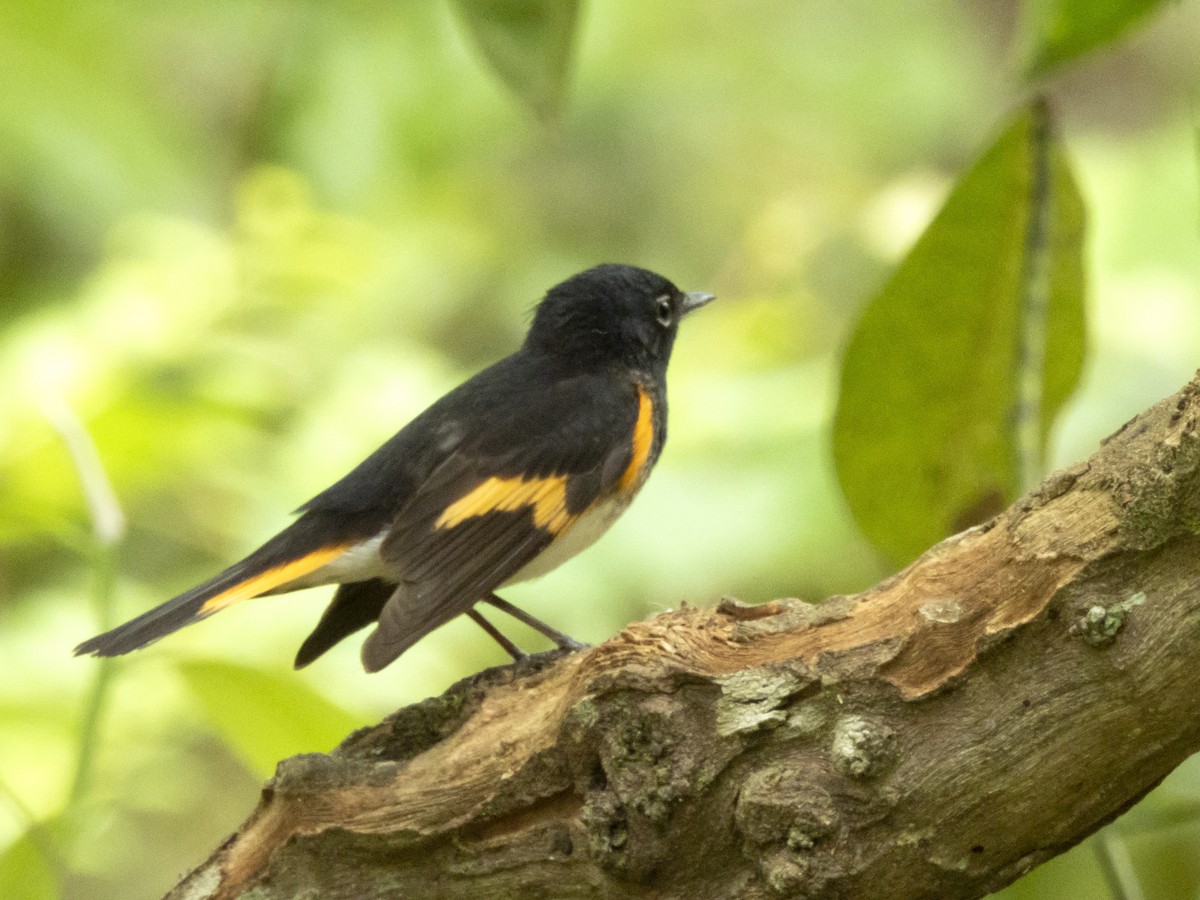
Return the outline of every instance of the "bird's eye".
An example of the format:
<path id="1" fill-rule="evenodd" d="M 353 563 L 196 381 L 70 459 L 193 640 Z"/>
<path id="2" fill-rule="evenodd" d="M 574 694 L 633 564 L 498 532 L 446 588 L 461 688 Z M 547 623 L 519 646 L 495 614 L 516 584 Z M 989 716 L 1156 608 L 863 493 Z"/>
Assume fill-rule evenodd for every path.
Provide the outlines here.
<path id="1" fill-rule="evenodd" d="M 673 317 L 673 308 L 669 297 L 663 296 L 656 301 L 656 316 L 660 325 L 667 328 L 671 325 Z"/>

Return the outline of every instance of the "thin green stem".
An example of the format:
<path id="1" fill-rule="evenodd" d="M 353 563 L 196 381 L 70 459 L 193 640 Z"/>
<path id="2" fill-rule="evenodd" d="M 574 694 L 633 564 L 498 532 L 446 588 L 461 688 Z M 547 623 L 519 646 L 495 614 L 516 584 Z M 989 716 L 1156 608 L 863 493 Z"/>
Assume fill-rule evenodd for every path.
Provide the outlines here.
<path id="1" fill-rule="evenodd" d="M 1145 896 L 1141 888 L 1128 850 L 1124 842 L 1110 825 L 1094 836 L 1091 842 L 1101 869 L 1114 900 L 1145 900 Z"/>
<path id="2" fill-rule="evenodd" d="M 94 443 L 83 424 L 69 407 L 59 401 L 46 400 L 43 411 L 61 436 L 74 463 L 89 510 L 93 528 L 93 540 L 90 553 L 94 575 L 93 598 L 97 619 L 102 630 L 107 630 L 113 623 L 118 549 L 125 527 L 125 519 Z M 85 796 L 92 780 L 100 729 L 114 671 L 112 660 L 104 659 L 99 662 L 86 700 L 80 727 L 79 750 L 68 799 L 68 810 L 75 809 Z"/>
<path id="3" fill-rule="evenodd" d="M 107 705 L 112 679 L 115 673 L 114 660 L 110 658 L 99 659 L 85 703 L 80 726 L 79 745 L 74 773 L 68 799 L 68 808 L 75 808 L 85 797 L 93 776 L 103 714 Z M 93 597 L 100 630 L 106 630 L 112 626 L 116 579 L 116 545 L 99 545 L 94 554 L 94 581 Z"/>

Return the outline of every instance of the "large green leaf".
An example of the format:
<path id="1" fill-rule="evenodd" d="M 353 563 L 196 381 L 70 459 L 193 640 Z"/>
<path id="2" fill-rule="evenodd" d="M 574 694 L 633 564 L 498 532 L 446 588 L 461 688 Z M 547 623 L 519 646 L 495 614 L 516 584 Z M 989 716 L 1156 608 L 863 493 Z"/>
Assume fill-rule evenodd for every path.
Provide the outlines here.
<path id="1" fill-rule="evenodd" d="M 1024 13 L 1030 46 L 1026 66 L 1027 73 L 1032 76 L 1039 75 L 1115 39 L 1162 4 L 1164 0 L 1026 0 Z"/>
<path id="2" fill-rule="evenodd" d="M 1021 114 L 954 189 L 941 211 L 878 295 L 868 304 L 845 353 L 832 441 L 840 485 L 861 528 L 877 547 L 898 561 L 907 561 L 928 545 L 995 512 L 1039 476 L 1048 428 L 1078 380 L 1084 353 L 1083 205 L 1062 151 L 1053 138 L 1048 110 L 1038 103 Z"/>
<path id="3" fill-rule="evenodd" d="M 295 674 L 278 675 L 254 668 L 221 662 L 184 662 L 179 669 L 213 726 L 259 775 L 270 775 L 281 758 L 303 752 L 327 752 L 353 730 L 367 723 L 318 694 Z"/>
<path id="4" fill-rule="evenodd" d="M 538 115 L 545 118 L 555 115 L 561 107 L 565 92 L 572 48 L 580 7 L 578 0 L 455 0 L 455 4 L 476 47 L 501 80 Z"/>

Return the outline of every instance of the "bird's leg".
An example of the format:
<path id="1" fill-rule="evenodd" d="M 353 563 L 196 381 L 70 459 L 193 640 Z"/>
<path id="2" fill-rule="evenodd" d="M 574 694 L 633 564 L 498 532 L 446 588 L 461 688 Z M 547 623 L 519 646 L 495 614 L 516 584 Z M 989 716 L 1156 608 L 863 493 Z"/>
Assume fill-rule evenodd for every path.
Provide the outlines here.
<path id="1" fill-rule="evenodd" d="M 477 611 L 473 608 L 467 611 L 467 615 L 501 646 L 504 650 L 510 654 L 514 661 L 518 662 L 526 658 L 527 654 L 517 646 Z"/>
<path id="2" fill-rule="evenodd" d="M 582 643 L 559 631 L 501 598 L 494 593 L 488 593 L 483 600 L 527 625 L 550 639 L 558 648 L 576 651 L 586 649 L 589 645 Z"/>

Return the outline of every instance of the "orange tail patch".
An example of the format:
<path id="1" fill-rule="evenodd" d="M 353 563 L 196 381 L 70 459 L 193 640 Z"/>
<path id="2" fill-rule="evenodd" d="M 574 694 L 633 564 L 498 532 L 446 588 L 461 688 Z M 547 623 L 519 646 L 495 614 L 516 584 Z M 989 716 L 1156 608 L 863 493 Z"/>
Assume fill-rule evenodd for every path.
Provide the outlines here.
<path id="1" fill-rule="evenodd" d="M 253 598 L 302 576 L 313 572 L 350 549 L 351 543 L 317 549 L 299 558 L 268 569 L 250 577 L 211 597 L 202 605 L 197 614 L 201 617 L 210 615 L 244 600 Z"/>

